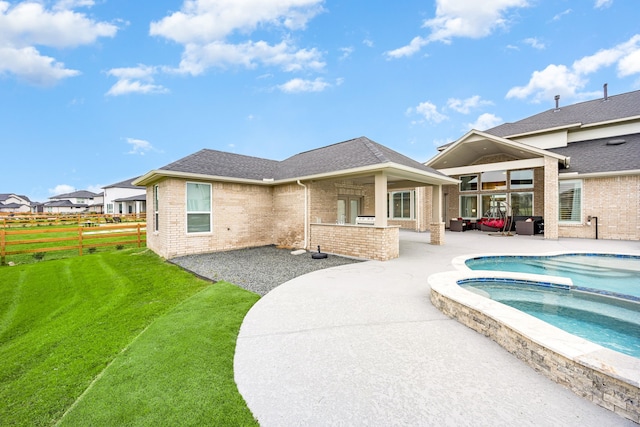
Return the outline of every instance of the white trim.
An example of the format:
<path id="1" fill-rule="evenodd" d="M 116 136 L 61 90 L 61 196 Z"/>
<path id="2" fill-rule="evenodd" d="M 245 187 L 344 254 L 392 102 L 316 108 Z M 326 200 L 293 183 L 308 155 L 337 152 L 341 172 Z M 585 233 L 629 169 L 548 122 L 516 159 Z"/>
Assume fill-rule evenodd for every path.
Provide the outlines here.
<path id="1" fill-rule="evenodd" d="M 632 170 L 628 170 L 614 171 L 605 172 L 583 173 L 574 172 L 566 173 L 559 173 L 559 180 L 575 179 L 588 178 L 603 178 L 619 176 L 623 176 L 640 175 L 640 169 L 636 169 Z"/>
<path id="2" fill-rule="evenodd" d="M 530 159 L 484 164 L 474 165 L 452 168 L 438 170 L 441 172 L 448 175 L 463 175 L 478 174 L 484 172 L 503 170 L 514 170 L 540 167 L 544 167 L 544 158 L 536 158 L 534 159 Z"/>

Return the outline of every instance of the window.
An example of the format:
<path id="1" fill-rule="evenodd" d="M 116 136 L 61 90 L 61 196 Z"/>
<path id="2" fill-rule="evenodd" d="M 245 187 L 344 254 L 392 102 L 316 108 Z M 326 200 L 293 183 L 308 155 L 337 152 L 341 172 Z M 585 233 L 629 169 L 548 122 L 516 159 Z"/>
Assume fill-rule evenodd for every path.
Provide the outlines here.
<path id="1" fill-rule="evenodd" d="M 107 206 L 107 211 L 106 213 L 112 214 L 113 212 L 113 207 L 114 209 L 113 203 L 108 203 Z"/>
<path id="2" fill-rule="evenodd" d="M 533 216 L 533 193 L 529 192 L 513 192 L 510 194 L 511 200 L 511 205 L 512 215 L 517 216 Z"/>
<path id="3" fill-rule="evenodd" d="M 529 169 L 530 170 L 518 170 L 510 172 L 510 188 L 514 189 L 533 188 L 533 177 L 534 175 L 533 170 Z"/>
<path id="4" fill-rule="evenodd" d="M 158 185 L 155 185 L 154 188 L 154 206 L 153 204 L 154 210 L 154 229 L 156 232 L 159 231 L 159 189 Z"/>
<path id="5" fill-rule="evenodd" d="M 211 185 L 200 183 L 187 183 L 187 233 L 194 233 L 211 232 Z"/>
<path id="6" fill-rule="evenodd" d="M 393 192 L 388 194 L 389 198 L 389 211 L 390 215 L 389 218 L 394 219 L 414 219 L 414 210 L 413 201 L 415 197 L 413 191 L 402 191 L 400 192 Z"/>
<path id="7" fill-rule="evenodd" d="M 360 215 L 361 197 L 338 196 L 337 207 L 337 220 L 338 224 L 356 224 L 356 217 Z"/>
<path id="8" fill-rule="evenodd" d="M 466 196 L 462 195 L 464 196 L 460 196 L 460 217 L 467 218 L 477 218 L 478 197 L 474 195 L 475 196 Z"/>
<path id="9" fill-rule="evenodd" d="M 503 171 L 495 171 L 483 172 L 481 176 L 482 182 L 482 190 L 490 190 L 488 191 L 497 190 L 505 190 L 507 187 L 507 178 L 506 171 L 502 170 Z"/>
<path id="10" fill-rule="evenodd" d="M 494 194 L 490 195 L 482 195 L 482 207 L 483 217 L 494 217 L 494 218 L 506 216 L 507 207 L 506 202 L 507 198 L 506 194 Z"/>
<path id="11" fill-rule="evenodd" d="M 581 222 L 581 203 L 582 181 L 578 180 L 559 181 L 559 222 L 574 222 L 578 223 Z"/>
<path id="12" fill-rule="evenodd" d="M 460 179 L 461 180 L 460 187 L 460 191 L 477 191 L 478 189 L 478 176 L 476 175 L 469 175 L 465 176 L 461 176 Z"/>

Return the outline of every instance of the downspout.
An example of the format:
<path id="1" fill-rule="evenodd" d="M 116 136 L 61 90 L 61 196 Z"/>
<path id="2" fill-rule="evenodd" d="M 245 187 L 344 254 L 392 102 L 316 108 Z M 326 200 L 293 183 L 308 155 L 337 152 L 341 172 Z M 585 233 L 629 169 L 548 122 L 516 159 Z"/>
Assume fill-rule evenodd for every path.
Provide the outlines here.
<path id="1" fill-rule="evenodd" d="M 306 251 L 308 244 L 307 242 L 308 240 L 308 190 L 306 185 L 302 184 L 300 180 L 297 180 L 297 184 L 302 187 L 304 188 L 304 223 L 303 221 L 304 227 L 304 243 L 303 247 Z"/>

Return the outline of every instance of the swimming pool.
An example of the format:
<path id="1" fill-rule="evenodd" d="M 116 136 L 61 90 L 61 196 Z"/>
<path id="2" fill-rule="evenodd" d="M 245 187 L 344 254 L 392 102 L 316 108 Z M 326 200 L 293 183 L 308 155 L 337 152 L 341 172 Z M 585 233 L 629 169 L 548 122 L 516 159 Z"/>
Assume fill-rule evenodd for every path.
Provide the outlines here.
<path id="1" fill-rule="evenodd" d="M 483 279 L 485 280 L 469 279 L 457 282 L 460 286 L 471 291 L 522 311 L 570 333 L 624 354 L 640 358 L 640 303 L 572 290 L 569 286 L 548 284 L 541 286 L 535 282 L 501 279 L 503 280 Z"/>
<path id="2" fill-rule="evenodd" d="M 640 257 L 636 256 L 599 254 L 564 254 L 560 255 L 540 256 L 494 256 L 478 257 L 466 260 L 465 265 L 472 270 L 509 271 L 565 277 L 571 279 L 573 283 L 578 289 L 640 301 Z"/>

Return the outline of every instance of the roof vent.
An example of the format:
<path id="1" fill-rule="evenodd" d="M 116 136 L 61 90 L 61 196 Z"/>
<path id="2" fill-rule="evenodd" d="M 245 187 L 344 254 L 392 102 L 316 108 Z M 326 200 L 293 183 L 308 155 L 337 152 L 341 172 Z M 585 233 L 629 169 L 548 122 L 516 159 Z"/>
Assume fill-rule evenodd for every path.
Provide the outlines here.
<path id="1" fill-rule="evenodd" d="M 559 103 L 560 95 L 555 95 L 554 100 L 555 98 L 555 110 L 556 112 L 560 110 L 559 105 Z"/>
<path id="2" fill-rule="evenodd" d="M 607 147 L 608 146 L 615 146 L 624 144 L 627 141 L 624 139 L 613 139 L 606 142 Z"/>
<path id="3" fill-rule="evenodd" d="M 604 101 L 608 101 L 608 85 L 606 82 L 603 86 L 604 95 L 603 99 Z"/>

